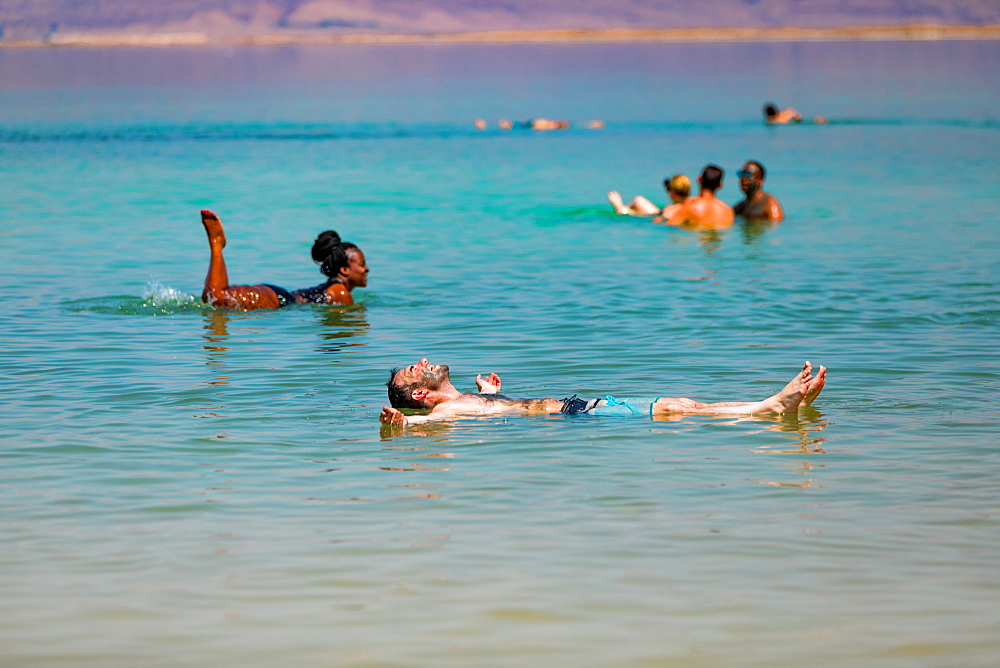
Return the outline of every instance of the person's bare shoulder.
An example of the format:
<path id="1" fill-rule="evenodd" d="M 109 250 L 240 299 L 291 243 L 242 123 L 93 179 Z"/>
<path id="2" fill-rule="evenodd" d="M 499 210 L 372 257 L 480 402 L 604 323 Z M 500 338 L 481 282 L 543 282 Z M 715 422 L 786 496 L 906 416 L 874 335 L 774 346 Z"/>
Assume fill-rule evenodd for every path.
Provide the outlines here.
<path id="1" fill-rule="evenodd" d="M 767 213 L 769 218 L 773 221 L 780 221 L 784 219 L 783 209 L 777 198 L 770 194 L 767 194 Z"/>
<path id="2" fill-rule="evenodd" d="M 710 202 L 706 202 L 705 213 L 707 218 L 711 218 L 712 220 L 724 222 L 733 218 L 734 214 L 734 209 L 723 200 L 715 199 Z"/>
<path id="3" fill-rule="evenodd" d="M 676 214 L 671 219 L 670 224 L 686 227 L 698 224 L 705 214 L 705 202 L 700 198 L 692 198 L 683 204 Z"/>

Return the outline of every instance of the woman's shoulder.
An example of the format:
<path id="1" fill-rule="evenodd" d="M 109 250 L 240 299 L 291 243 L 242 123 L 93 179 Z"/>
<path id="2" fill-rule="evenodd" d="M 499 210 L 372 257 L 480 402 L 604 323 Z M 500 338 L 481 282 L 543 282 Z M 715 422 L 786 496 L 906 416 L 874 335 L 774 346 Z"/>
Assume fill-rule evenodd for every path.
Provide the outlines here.
<path id="1" fill-rule="evenodd" d="M 327 299 L 327 303 L 338 304 L 354 304 L 353 299 L 349 290 L 346 289 L 344 285 L 338 282 L 327 283 L 325 292 Z"/>

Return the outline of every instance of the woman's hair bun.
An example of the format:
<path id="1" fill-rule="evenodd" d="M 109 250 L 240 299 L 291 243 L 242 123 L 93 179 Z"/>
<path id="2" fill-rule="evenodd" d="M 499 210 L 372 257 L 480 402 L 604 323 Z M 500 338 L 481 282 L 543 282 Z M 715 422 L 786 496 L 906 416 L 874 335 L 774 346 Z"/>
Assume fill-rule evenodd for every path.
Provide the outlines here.
<path id="1" fill-rule="evenodd" d="M 315 241 L 311 252 L 312 258 L 316 263 L 321 263 L 329 257 L 333 249 L 341 244 L 341 239 L 338 233 L 332 230 L 328 230 L 319 234 Z"/>

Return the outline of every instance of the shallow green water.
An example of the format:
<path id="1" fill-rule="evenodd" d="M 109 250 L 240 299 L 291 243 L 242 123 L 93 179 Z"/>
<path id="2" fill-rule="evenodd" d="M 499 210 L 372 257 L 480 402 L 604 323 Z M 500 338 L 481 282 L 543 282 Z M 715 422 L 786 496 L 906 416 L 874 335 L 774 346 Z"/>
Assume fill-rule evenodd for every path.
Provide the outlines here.
<path id="1" fill-rule="evenodd" d="M 0 51 L 0 299 L 3 430 L 0 434 L 0 655 L 13 664 L 597 665 L 846 664 L 989 665 L 1000 657 L 996 564 L 1000 555 L 998 417 L 997 42 L 905 44 L 664 45 Z M 511 396 L 660 394 L 710 400 L 751 399 L 773 393 L 806 358 L 830 368 L 830 382 L 814 408 L 794 418 L 497 418 L 390 433 L 377 425 L 389 369 L 423 357 L 449 364 L 458 385 L 472 389 L 475 373 L 497 371 Z M 250 314 L 215 311 L 198 302 L 208 254 L 197 211 L 206 206 L 221 214 L 230 239 L 226 252 L 232 280 L 302 287 L 320 282 L 307 250 L 316 233 L 331 226 L 364 249 L 373 273 L 353 308 L 298 307 Z M 748 157 L 761 160 L 789 218 L 776 228 L 742 227 L 708 238 L 614 215 L 603 196 L 611 188 L 660 200 L 662 177 L 716 161 L 728 170 L 723 200 L 739 199 L 735 172 Z M 542 116 L 571 118 L 579 129 L 547 134 L 473 130 L 472 120 Z M 828 126 L 764 128 L 758 110 L 769 99 L 832 118 Z M 591 117 L 607 121 L 604 131 L 581 129 Z"/>

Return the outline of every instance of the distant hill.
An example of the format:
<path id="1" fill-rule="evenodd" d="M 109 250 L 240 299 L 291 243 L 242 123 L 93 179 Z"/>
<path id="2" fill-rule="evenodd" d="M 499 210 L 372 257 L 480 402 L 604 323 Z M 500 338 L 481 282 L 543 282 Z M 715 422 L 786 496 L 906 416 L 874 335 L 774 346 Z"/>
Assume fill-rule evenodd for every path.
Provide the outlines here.
<path id="1" fill-rule="evenodd" d="M 0 40 L 53 40 L 70 35 L 151 35 L 160 33 L 197 34 L 214 37 L 292 33 L 314 34 L 387 33 L 430 33 L 499 30 L 521 30 L 645 28 L 754 28 L 797 27 L 812 28 L 930 24 L 944 26 L 1000 24 L 1000 0 L 780 0 L 163 0 L 0 0 Z"/>

